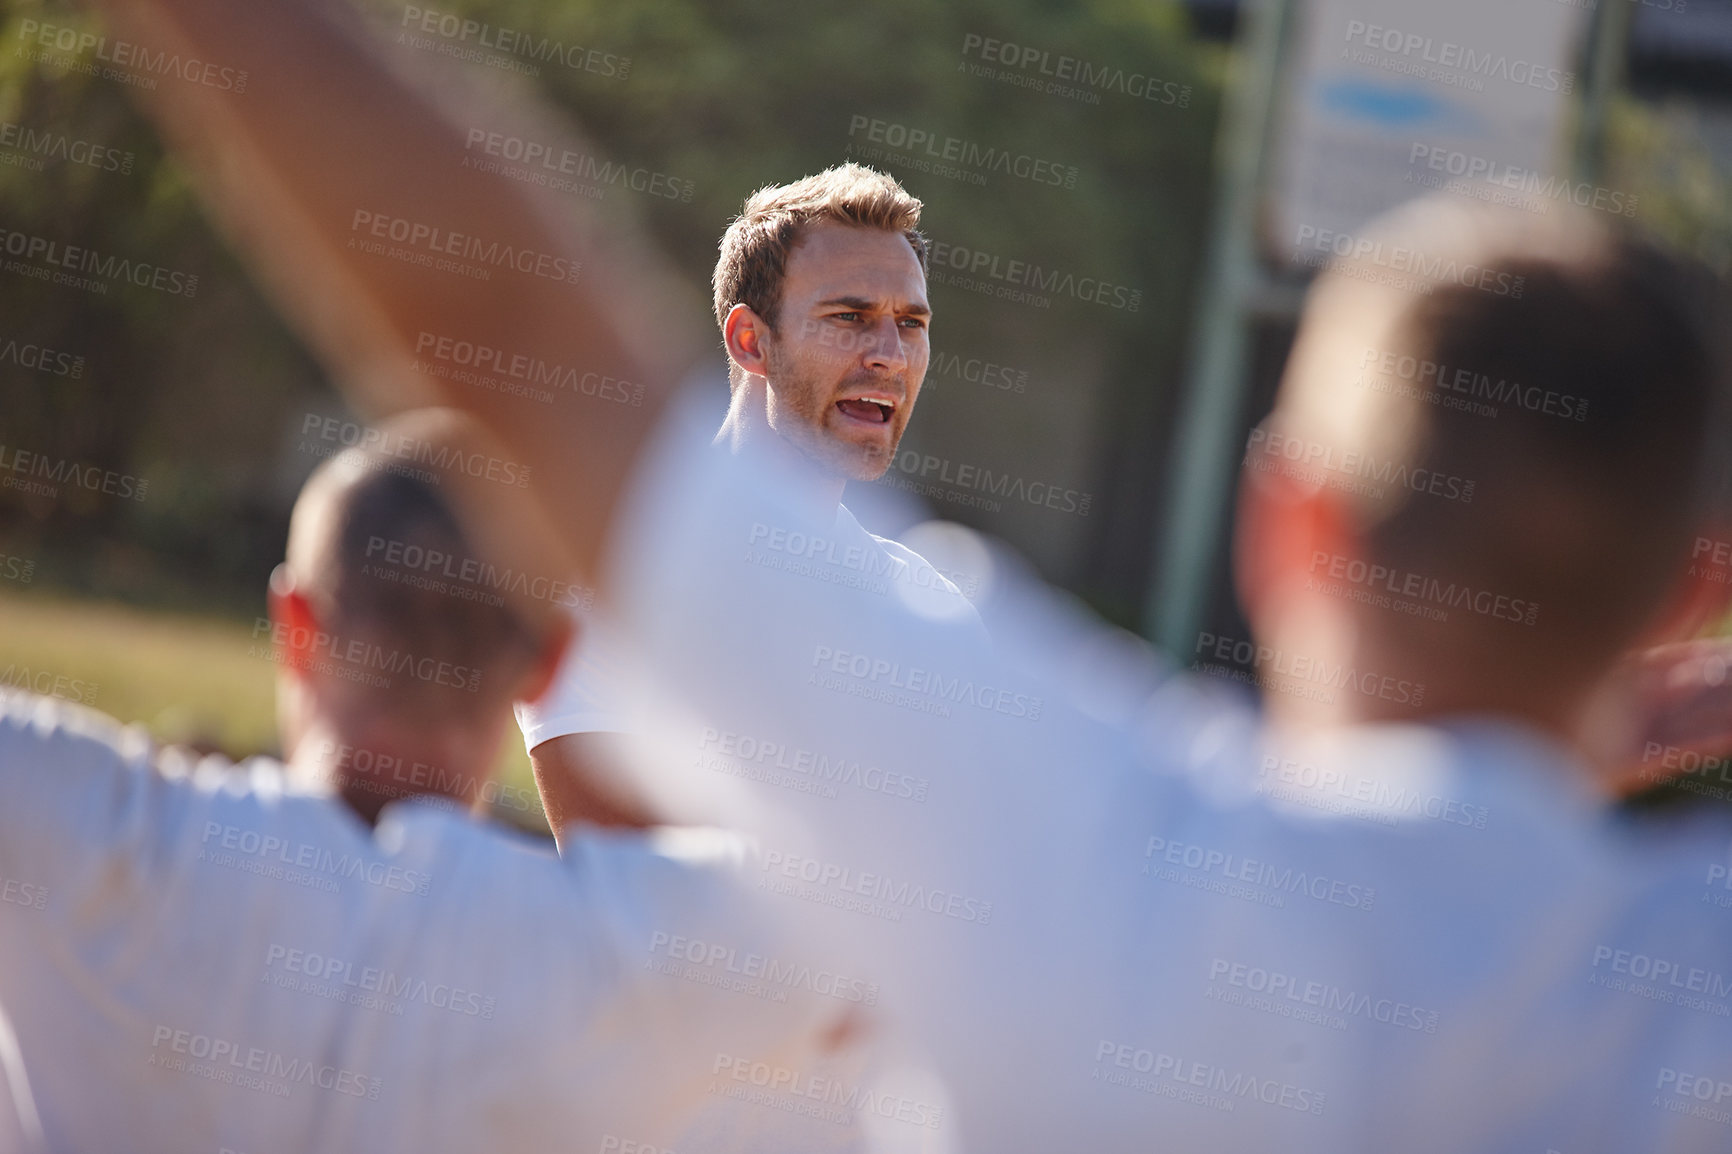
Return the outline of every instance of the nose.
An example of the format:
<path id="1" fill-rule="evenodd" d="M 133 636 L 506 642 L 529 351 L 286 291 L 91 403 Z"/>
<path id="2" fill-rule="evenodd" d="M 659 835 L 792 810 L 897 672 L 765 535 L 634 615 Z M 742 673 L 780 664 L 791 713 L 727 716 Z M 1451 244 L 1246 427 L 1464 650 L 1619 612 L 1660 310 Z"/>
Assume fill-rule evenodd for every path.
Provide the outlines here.
<path id="1" fill-rule="evenodd" d="M 906 370 L 908 363 L 907 353 L 903 346 L 904 333 L 893 315 L 887 315 L 880 318 L 869 334 L 865 344 L 863 363 L 865 367 L 884 372 L 900 372 Z"/>

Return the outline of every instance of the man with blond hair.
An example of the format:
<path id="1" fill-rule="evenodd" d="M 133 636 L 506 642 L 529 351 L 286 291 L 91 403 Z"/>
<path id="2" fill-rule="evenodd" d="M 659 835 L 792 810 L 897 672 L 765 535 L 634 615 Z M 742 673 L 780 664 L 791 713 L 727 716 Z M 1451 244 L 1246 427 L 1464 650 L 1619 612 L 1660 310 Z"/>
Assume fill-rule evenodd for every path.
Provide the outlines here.
<path id="1" fill-rule="evenodd" d="M 645 381 L 650 404 L 601 415 L 574 399 L 550 413 L 452 383 L 432 387 L 481 418 L 536 469 L 533 499 L 551 516 L 574 569 L 597 581 L 664 700 L 655 715 L 675 746 L 707 728 L 932 779 L 923 799 L 813 796 L 749 778 L 726 800 L 690 756 L 643 763 L 668 806 L 716 805 L 763 841 L 759 879 L 812 939 L 846 919 L 855 956 L 934 1055 L 957 1103 L 940 1124 L 967 1149 L 1426 1151 L 1722 1150 L 1732 1086 L 1724 1026 L 1731 927 L 1706 888 L 1727 875 L 1725 829 L 1680 830 L 1660 844 L 1618 824 L 1579 739 L 1620 651 L 1685 634 L 1723 594 L 1690 579 L 1691 536 L 1719 536 L 1707 483 L 1721 442 L 1722 367 L 1690 313 L 1689 279 L 1645 246 L 1605 235 L 1579 217 L 1518 224 L 1434 205 L 1377 233 L 1372 258 L 1320 281 L 1262 446 L 1298 438 L 1302 474 L 1252 456 L 1236 564 L 1244 601 L 1273 673 L 1301 690 L 1274 730 L 1202 705 L 1192 686 L 1124 658 L 1124 644 L 1036 589 L 1008 589 L 1013 628 L 936 627 L 917 607 L 765 566 L 744 550 L 760 527 L 821 535 L 828 525 L 771 460 L 702 451 L 715 426 L 677 386 L 702 353 L 649 249 L 599 227 L 586 236 L 531 188 L 434 178 L 458 133 L 437 102 L 379 66 L 329 9 L 277 3 L 236 15 L 217 0 L 115 0 L 113 15 L 162 42 L 259 64 L 261 100 L 237 104 L 187 85 L 151 98 L 294 313 L 359 391 L 425 332 L 461 325 Z M 543 251 L 580 250 L 600 273 L 574 294 L 522 277 L 486 287 L 400 273 L 344 246 L 354 203 L 386 188 L 399 211 Z M 1587 397 L 1592 419 L 1577 427 L 1541 410 L 1480 415 L 1443 406 L 1439 391 L 1373 393 L 1355 374 L 1368 347 Z M 1353 593 L 1356 562 L 1471 591 L 1457 629 Z M 1457 278 L 1403 295 L 1382 267 L 1392 254 Z M 911 1096 L 878 1113 L 921 1137 L 931 1104 Z M 764 1063 L 764 1083 L 828 1092 Z"/>
<path id="2" fill-rule="evenodd" d="M 767 567 L 799 570 L 819 580 L 857 588 L 894 589 L 936 601 L 941 615 L 975 616 L 957 589 L 912 549 L 866 531 L 841 501 L 847 481 L 876 482 L 890 467 L 919 395 L 930 354 L 928 332 L 932 313 L 925 294 L 928 245 L 918 228 L 922 204 L 889 175 L 850 162 L 751 195 L 723 235 L 713 277 L 713 307 L 729 363 L 729 403 L 716 443 L 775 467 L 804 507 L 834 516 L 831 537 L 794 539 L 770 525 L 740 543 Z M 615 754 L 613 734 L 631 729 L 632 661 L 619 650 L 603 614 L 584 614 L 578 639 L 549 692 L 516 712 L 557 837 L 573 822 L 633 828 L 653 824 L 652 812 L 606 769 Z"/>

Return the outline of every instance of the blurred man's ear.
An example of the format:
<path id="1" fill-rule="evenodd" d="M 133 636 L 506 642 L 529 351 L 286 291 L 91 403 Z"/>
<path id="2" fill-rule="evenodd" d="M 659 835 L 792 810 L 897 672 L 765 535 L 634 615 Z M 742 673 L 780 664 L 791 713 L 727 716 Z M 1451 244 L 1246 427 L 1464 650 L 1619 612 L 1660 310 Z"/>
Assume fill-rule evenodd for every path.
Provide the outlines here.
<path id="1" fill-rule="evenodd" d="M 1361 543 L 1350 527 L 1343 503 L 1325 486 L 1310 484 L 1277 471 L 1246 468 L 1242 470 L 1235 521 L 1232 565 L 1238 601 L 1254 631 L 1268 632 L 1280 605 L 1302 591 L 1309 576 L 1325 581 L 1334 559 L 1361 560 Z"/>
<path id="2" fill-rule="evenodd" d="M 304 592 L 297 587 L 288 566 L 285 562 L 277 566 L 269 579 L 267 600 L 269 615 L 275 627 L 274 632 L 280 643 L 279 665 L 297 679 L 303 679 L 317 638 L 324 630 L 314 608 Z"/>
<path id="3" fill-rule="evenodd" d="M 546 639 L 540 652 L 530 664 L 512 697 L 514 701 L 533 702 L 542 696 L 553 683 L 562 662 L 575 640 L 578 630 L 575 622 L 567 616 L 549 625 Z"/>
<path id="4" fill-rule="evenodd" d="M 723 322 L 723 334 L 728 354 L 733 364 L 748 374 L 767 376 L 767 362 L 763 342 L 774 335 L 766 322 L 746 304 L 735 304 Z"/>
<path id="5" fill-rule="evenodd" d="M 1687 563 L 1678 574 L 1666 599 L 1637 644 L 1637 648 L 1687 641 L 1699 636 L 1706 627 L 1723 619 L 1732 605 L 1732 565 L 1715 561 L 1713 550 L 1732 537 L 1732 525 L 1703 526 L 1694 540 L 1709 547 L 1705 557 L 1702 549 L 1693 547 Z"/>

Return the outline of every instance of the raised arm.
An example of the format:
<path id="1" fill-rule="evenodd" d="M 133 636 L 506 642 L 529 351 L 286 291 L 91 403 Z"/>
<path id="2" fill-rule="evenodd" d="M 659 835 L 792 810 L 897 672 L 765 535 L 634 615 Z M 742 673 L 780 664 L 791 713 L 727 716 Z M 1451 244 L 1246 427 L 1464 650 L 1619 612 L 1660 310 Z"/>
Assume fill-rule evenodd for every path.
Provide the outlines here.
<path id="1" fill-rule="evenodd" d="M 334 0 L 95 0 L 114 34 L 150 48 L 248 71 L 248 85 L 239 94 L 170 77 L 140 98 L 192 171 L 220 224 L 251 261 L 279 305 L 351 394 L 375 414 L 430 401 L 461 407 L 482 419 L 520 460 L 533 462 L 534 489 L 571 549 L 564 560 L 590 574 L 629 464 L 667 394 L 701 355 L 701 301 L 678 285 L 628 218 L 463 164 L 474 131 L 501 131 L 581 152 L 572 131 L 518 90 L 502 101 L 497 86 L 479 92 L 460 66 L 438 58 L 422 69 L 390 55 L 352 7 Z M 410 367 L 441 340 L 470 344 L 583 374 L 593 372 L 642 386 L 641 405 L 617 405 L 556 388 L 552 405 L 426 375 Z"/>

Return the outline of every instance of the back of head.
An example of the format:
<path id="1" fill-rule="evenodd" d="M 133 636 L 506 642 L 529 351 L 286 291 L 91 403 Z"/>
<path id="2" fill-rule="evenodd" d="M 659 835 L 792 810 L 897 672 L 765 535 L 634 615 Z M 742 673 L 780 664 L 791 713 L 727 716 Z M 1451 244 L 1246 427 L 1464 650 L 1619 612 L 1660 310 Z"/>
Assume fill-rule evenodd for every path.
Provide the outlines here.
<path id="1" fill-rule="evenodd" d="M 1511 670 L 1556 671 L 1564 661 L 1589 671 L 1608 662 L 1650 622 L 1679 577 L 1719 468 L 1722 367 L 1708 318 L 1718 296 L 1713 282 L 1641 239 L 1612 232 L 1573 212 L 1544 217 L 1425 200 L 1397 212 L 1347 248 L 1314 290 L 1269 430 L 1283 457 L 1320 466 L 1313 476 L 1340 492 L 1369 562 L 1456 603 L 1446 629 L 1420 615 L 1379 619 L 1412 644 L 1444 644 L 1499 657 Z"/>
<path id="2" fill-rule="evenodd" d="M 331 637 L 327 665 L 347 682 L 352 700 L 401 720 L 458 720 L 497 706 L 499 694 L 543 650 L 549 627 L 510 592 L 533 582 L 533 574 L 522 574 L 478 551 L 454 509 L 459 494 L 448 491 L 478 474 L 467 463 L 487 451 L 474 424 L 452 412 L 433 410 L 396 418 L 375 428 L 373 439 L 322 464 L 304 488 L 291 520 L 287 565 L 296 588 L 310 598 Z"/>

